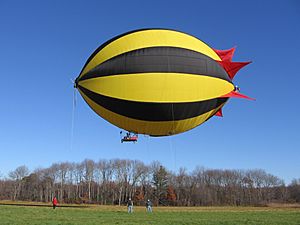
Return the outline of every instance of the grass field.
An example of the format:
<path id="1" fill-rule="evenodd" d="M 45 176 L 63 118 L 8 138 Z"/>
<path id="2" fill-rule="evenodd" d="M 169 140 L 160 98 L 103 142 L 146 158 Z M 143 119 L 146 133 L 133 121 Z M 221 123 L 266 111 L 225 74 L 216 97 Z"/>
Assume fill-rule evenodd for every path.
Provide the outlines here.
<path id="1" fill-rule="evenodd" d="M 147 214 L 144 207 L 134 207 L 134 214 L 128 214 L 125 206 L 121 207 L 115 206 L 93 206 L 80 208 L 75 206 L 69 207 L 61 207 L 54 210 L 51 207 L 33 206 L 0 205 L 0 225 L 6 225 L 21 224 L 19 225 L 34 224 L 38 225 L 45 224 L 51 224 L 55 225 L 62 224 L 101 224 L 106 225 L 110 224 L 131 225 L 151 224 L 156 225 L 191 225 L 195 224 L 212 225 L 220 224 L 221 225 L 241 225 L 245 224 L 250 225 L 300 225 L 300 208 L 286 207 L 154 207 L 154 212 L 151 214 Z"/>

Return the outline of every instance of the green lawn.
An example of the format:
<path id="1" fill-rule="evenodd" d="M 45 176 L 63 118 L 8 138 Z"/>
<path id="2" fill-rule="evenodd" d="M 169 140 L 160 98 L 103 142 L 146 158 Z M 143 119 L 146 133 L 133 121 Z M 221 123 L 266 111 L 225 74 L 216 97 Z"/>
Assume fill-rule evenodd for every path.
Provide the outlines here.
<path id="1" fill-rule="evenodd" d="M 72 208 L 58 208 L 54 210 L 49 207 L 25 206 L 20 206 L 0 205 L 0 225 L 6 225 L 19 224 L 23 225 L 30 224 L 54 224 L 102 224 L 139 225 L 143 224 L 170 225 L 190 225 L 195 224 L 214 225 L 218 224 L 223 225 L 241 225 L 245 224 L 258 225 L 300 225 L 300 208 L 279 208 L 257 207 L 198 207 L 192 208 L 166 207 L 154 208 L 153 214 L 147 214 L 144 207 L 135 207 L 134 214 L 127 214 L 126 207 L 110 206 L 96 206 L 84 208 L 70 207 Z"/>

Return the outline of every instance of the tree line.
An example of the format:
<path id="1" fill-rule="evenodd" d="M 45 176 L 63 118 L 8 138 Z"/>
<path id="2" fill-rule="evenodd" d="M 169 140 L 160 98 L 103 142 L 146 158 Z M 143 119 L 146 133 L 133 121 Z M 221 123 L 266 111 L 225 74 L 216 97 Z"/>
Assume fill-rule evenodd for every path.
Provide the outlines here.
<path id="1" fill-rule="evenodd" d="M 300 179 L 294 179 L 291 184 L 285 185 L 283 180 L 260 169 L 246 170 L 234 170 L 208 169 L 201 167 L 195 168 L 191 173 L 181 167 L 177 173 L 167 170 L 160 162 L 155 161 L 148 165 L 138 160 L 128 160 L 118 159 L 93 161 L 87 158 L 83 161 L 78 163 L 62 162 L 53 164 L 48 168 L 38 168 L 31 172 L 23 165 L 8 173 L 8 177 L 0 179 L 0 199 L 45 202 L 50 202 L 54 196 L 62 203 L 119 204 L 125 204 L 129 198 L 133 199 L 136 205 L 143 205 L 148 198 L 156 205 L 189 206 L 212 206 L 229 205 L 234 206 L 263 205 L 274 202 L 281 203 L 300 203 Z"/>

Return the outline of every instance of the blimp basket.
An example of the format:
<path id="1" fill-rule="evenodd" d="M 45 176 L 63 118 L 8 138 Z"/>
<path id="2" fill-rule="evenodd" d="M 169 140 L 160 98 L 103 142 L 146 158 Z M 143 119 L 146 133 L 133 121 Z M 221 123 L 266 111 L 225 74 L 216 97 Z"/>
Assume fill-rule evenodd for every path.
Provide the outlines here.
<path id="1" fill-rule="evenodd" d="M 137 142 L 138 138 L 138 134 L 132 134 L 131 132 L 127 132 L 126 135 L 121 138 L 121 143 L 126 142 L 133 142 L 133 143 Z M 121 130 L 120 135 L 122 135 L 122 131 Z"/>

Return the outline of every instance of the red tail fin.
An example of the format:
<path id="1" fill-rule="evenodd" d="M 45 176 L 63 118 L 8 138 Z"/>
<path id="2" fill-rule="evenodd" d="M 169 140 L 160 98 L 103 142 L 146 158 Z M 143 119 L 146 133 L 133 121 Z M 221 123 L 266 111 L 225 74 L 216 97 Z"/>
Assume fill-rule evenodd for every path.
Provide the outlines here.
<path id="1" fill-rule="evenodd" d="M 221 50 L 213 49 L 221 59 L 223 61 L 232 61 L 232 58 L 235 51 L 235 47 L 232 48 L 227 50 Z"/>
<path id="2" fill-rule="evenodd" d="M 233 91 L 225 95 L 221 96 L 222 97 L 228 97 L 228 98 L 232 97 L 239 98 L 243 98 L 251 100 L 255 100 L 255 99 L 242 94 L 235 91 Z"/>
<path id="3" fill-rule="evenodd" d="M 233 79 L 236 73 L 242 68 L 250 63 L 251 63 L 251 61 L 247 62 L 239 62 L 223 61 L 218 61 L 218 62 L 225 70 L 228 74 L 231 79 Z"/>
<path id="4" fill-rule="evenodd" d="M 221 108 L 216 112 L 215 116 L 223 117 L 222 108 Z"/>

